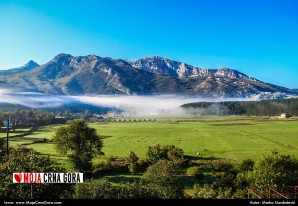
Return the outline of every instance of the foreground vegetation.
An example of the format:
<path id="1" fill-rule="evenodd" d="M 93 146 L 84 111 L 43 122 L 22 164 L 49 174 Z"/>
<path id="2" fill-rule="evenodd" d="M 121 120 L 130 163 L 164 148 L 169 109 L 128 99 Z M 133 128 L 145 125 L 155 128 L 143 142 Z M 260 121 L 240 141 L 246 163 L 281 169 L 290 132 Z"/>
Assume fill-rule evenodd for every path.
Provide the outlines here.
<path id="1" fill-rule="evenodd" d="M 258 193 L 264 193 L 266 186 L 279 187 L 298 184 L 298 166 L 297 162 L 298 150 L 298 121 L 294 119 L 246 118 L 229 116 L 231 117 L 212 117 L 169 119 L 159 119 L 155 121 L 119 121 L 104 123 L 89 123 L 88 127 L 95 129 L 100 136 L 103 143 L 102 153 L 93 158 L 92 167 L 88 166 L 84 180 L 86 183 L 69 187 L 68 192 L 60 192 L 64 197 L 73 198 L 247 198 L 247 188 L 258 188 Z M 75 168 L 74 162 L 69 160 L 65 153 L 61 155 L 55 148 L 54 136 L 65 127 L 61 125 L 52 125 L 41 127 L 34 131 L 24 133 L 24 135 L 11 137 L 10 146 L 19 144 L 35 149 L 40 158 L 44 158 L 49 155 L 51 159 L 51 167 L 71 171 Z M 0 166 L 2 171 L 6 171 L 5 166 L 9 160 L 4 159 Z M 8 183 L 1 186 L 3 191 L 10 187 Z M 7 181 L 13 181 L 10 175 Z M 17 128 L 15 133 L 21 133 Z M 14 165 L 18 165 L 16 158 Z M 43 171 L 47 169 L 40 166 Z"/>
<path id="2" fill-rule="evenodd" d="M 10 156 L 3 159 L 0 163 L 0 177 L 2 180 L 0 186 L 0 198 L 26 199 L 31 198 L 68 198 L 91 199 L 142 199 L 146 198 L 155 199 L 209 198 L 247 198 L 247 194 L 248 188 L 258 188 L 254 191 L 259 195 L 266 198 L 267 186 L 272 187 L 276 190 L 283 191 L 284 186 L 294 185 L 298 185 L 298 160 L 288 155 L 281 155 L 276 151 L 272 151 L 271 155 L 265 155 L 255 162 L 250 159 L 247 159 L 238 164 L 234 164 L 228 161 L 218 161 L 209 165 L 217 172 L 212 183 L 207 184 L 202 181 L 204 174 L 200 173 L 207 168 L 203 166 L 192 167 L 188 167 L 187 174 L 196 178 L 197 182 L 193 185 L 194 190 L 192 195 L 185 193 L 182 185 L 178 178 L 181 173 L 179 170 L 184 165 L 192 165 L 184 161 L 176 162 L 172 161 L 178 159 L 187 160 L 180 156 L 181 149 L 177 154 L 175 147 L 164 147 L 161 150 L 154 147 L 154 154 L 148 150 L 148 157 L 154 157 L 154 163 L 148 159 L 148 163 L 143 174 L 138 180 L 131 182 L 122 182 L 114 187 L 109 180 L 105 178 L 93 179 L 91 173 L 85 173 L 85 178 L 84 183 L 74 184 L 16 184 L 12 183 L 11 175 L 13 171 L 21 171 L 25 172 L 38 171 L 43 171 L 60 172 L 65 169 L 55 167 L 52 161 L 48 158 L 40 156 L 33 150 L 22 147 L 17 147 L 10 150 Z M 294 198 L 296 194 L 288 194 L 288 198 Z M 163 149 L 169 150 L 165 157 Z M 136 162 L 136 166 L 143 166 L 140 162 Z M 99 172 L 93 172 L 94 175 Z"/>

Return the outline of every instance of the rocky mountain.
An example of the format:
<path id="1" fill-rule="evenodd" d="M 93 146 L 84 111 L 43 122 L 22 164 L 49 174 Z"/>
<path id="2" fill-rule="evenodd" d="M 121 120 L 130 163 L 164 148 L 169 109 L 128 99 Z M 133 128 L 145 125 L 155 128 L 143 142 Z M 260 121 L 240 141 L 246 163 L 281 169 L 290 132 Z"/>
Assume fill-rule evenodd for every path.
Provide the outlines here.
<path id="1" fill-rule="evenodd" d="M 244 74 L 234 70 L 226 68 L 218 69 L 205 69 L 189 65 L 182 62 L 173 61 L 166 58 L 161 57 L 157 56 L 149 57 L 140 59 L 136 61 L 128 60 L 126 61 L 134 67 L 140 69 L 151 72 L 166 75 L 168 75 L 179 78 L 186 78 L 193 77 L 191 78 L 200 77 L 226 77 L 234 79 L 237 78 L 249 79 L 249 77 Z"/>
<path id="2" fill-rule="evenodd" d="M 191 88 L 188 88 L 182 80 L 149 72 L 134 68 L 124 60 L 119 60 L 108 58 L 104 58 L 92 55 L 76 57 L 66 54 L 60 54 L 49 62 L 34 69 L 14 76 L 4 78 L 0 78 L 0 82 L 5 82 L 11 84 L 20 86 L 51 94 L 65 94 L 69 95 L 90 94 L 126 94 L 130 95 L 135 94 L 154 94 L 191 92 Z"/>
<path id="3" fill-rule="evenodd" d="M 298 92 L 290 89 L 266 83 L 250 77 L 238 71 L 226 68 L 216 69 L 204 69 L 185 64 L 185 63 L 174 61 L 161 57 L 149 57 L 134 61 L 117 59 L 113 59 L 108 57 L 100 57 L 93 55 L 81 56 L 75 57 L 68 54 L 59 54 L 47 63 L 30 70 L 10 76 L 0 75 L 0 85 L 14 85 L 36 91 L 52 94 L 79 95 L 84 94 L 92 95 L 109 94 L 143 95 L 156 94 L 174 94 L 193 95 L 205 97 L 249 97 L 255 95 L 270 97 L 270 95 L 276 97 L 287 95 L 298 95 Z"/>
<path id="4" fill-rule="evenodd" d="M 26 71 L 32 70 L 33 69 L 39 66 L 41 66 L 32 60 L 31 60 L 23 66 L 16 68 L 14 68 L 6 70 L 0 70 L 0 75 L 3 76 L 8 76 L 17 74 L 22 73 Z"/>
<path id="5" fill-rule="evenodd" d="M 184 63 L 171 60 L 163 57 L 155 56 L 143 58 L 135 61 L 129 60 L 125 60 L 135 68 L 159 74 L 167 75 L 185 80 L 191 84 L 196 94 L 212 97 L 253 97 L 262 99 L 275 98 L 284 98 L 293 95 L 298 95 L 297 90 L 293 90 L 275 85 L 263 82 L 248 76 L 236 70 L 227 68 L 213 69 L 201 68 L 189 65 Z"/>

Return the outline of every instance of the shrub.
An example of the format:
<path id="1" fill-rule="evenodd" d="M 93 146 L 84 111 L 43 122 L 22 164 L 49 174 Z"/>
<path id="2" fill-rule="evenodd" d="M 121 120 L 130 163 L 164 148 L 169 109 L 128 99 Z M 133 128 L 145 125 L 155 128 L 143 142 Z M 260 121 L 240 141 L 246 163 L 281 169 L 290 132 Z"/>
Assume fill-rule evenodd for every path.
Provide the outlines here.
<path id="1" fill-rule="evenodd" d="M 200 181 L 204 178 L 204 174 L 199 171 L 199 167 L 195 166 L 196 167 L 189 167 L 186 172 L 187 175 L 189 176 L 193 176 L 199 181 Z"/>
<path id="2" fill-rule="evenodd" d="M 139 159 L 135 154 L 134 152 L 130 151 L 129 155 L 128 156 L 127 158 L 126 156 L 125 162 L 128 167 L 129 171 L 133 174 L 137 171 L 138 167 L 138 163 L 137 165 Z"/>
<path id="3" fill-rule="evenodd" d="M 166 154 L 164 150 L 162 149 L 161 145 L 157 144 L 153 145 L 151 145 L 148 149 L 146 154 L 148 159 L 151 163 L 155 163 L 159 160 L 162 159 L 166 159 Z"/>
<path id="4" fill-rule="evenodd" d="M 159 198 L 159 194 L 154 189 L 150 187 L 143 181 L 139 181 L 139 182 L 126 183 L 121 186 L 117 188 L 117 193 L 115 197 L 115 199 L 155 199 Z"/>
<path id="5" fill-rule="evenodd" d="M 127 155 L 129 156 L 125 158 L 125 161 L 126 165 L 137 164 L 137 163 L 139 159 L 134 152 L 130 151 L 129 155 Z"/>
<path id="6" fill-rule="evenodd" d="M 149 166 L 150 162 L 146 159 L 139 159 L 138 162 L 138 166 L 139 164 L 140 168 L 147 168 Z"/>
<path id="7" fill-rule="evenodd" d="M 225 189 L 227 190 L 221 189 L 214 189 L 212 185 L 206 185 L 200 186 L 197 184 L 195 184 L 194 187 L 194 196 L 195 198 L 206 199 L 225 199 L 232 198 L 232 193 L 230 189 Z"/>
<path id="8" fill-rule="evenodd" d="M 132 164 L 128 165 L 128 167 L 129 171 L 133 174 L 137 172 L 136 171 L 138 170 L 138 165 L 136 164 Z"/>
<path id="9" fill-rule="evenodd" d="M 187 175 L 190 176 L 194 176 L 199 173 L 199 168 L 197 167 L 189 167 L 186 172 Z"/>
<path id="10" fill-rule="evenodd" d="M 47 138 L 42 138 L 40 139 L 36 139 L 31 142 L 35 143 L 45 143 L 49 141 Z"/>
<path id="11" fill-rule="evenodd" d="M 171 161 L 163 160 L 159 160 L 158 162 L 148 167 L 147 171 L 143 175 L 145 179 L 149 184 L 149 187 L 156 191 L 158 195 L 159 193 L 159 198 L 166 199 L 179 199 L 184 197 L 183 186 L 178 182 L 176 176 L 175 178 L 176 169 L 174 165 Z"/>
<path id="12" fill-rule="evenodd" d="M 111 161 L 107 160 L 107 162 L 101 162 L 93 166 L 93 171 L 92 171 L 93 173 L 104 172 L 108 172 L 112 170 L 112 168 Z"/>
<path id="13" fill-rule="evenodd" d="M 95 181 L 93 180 L 88 180 L 83 183 L 77 184 L 75 186 L 75 191 L 73 197 L 73 198 L 78 199 L 114 199 L 116 195 L 117 197 L 117 192 L 106 179 L 103 179 Z"/>
<path id="14" fill-rule="evenodd" d="M 251 179 L 252 185 L 253 186 L 285 186 L 298 185 L 298 160 L 294 156 L 277 154 L 279 153 L 273 150 L 271 155 L 264 155 L 254 166 L 253 171 L 249 172 L 249 175 Z"/>
<path id="15" fill-rule="evenodd" d="M 183 153 L 184 153 L 182 149 L 178 148 L 173 145 L 168 145 L 162 146 L 158 144 L 156 144 L 150 146 L 147 151 L 147 156 L 148 160 L 152 163 L 156 163 L 158 161 L 162 159 L 171 161 L 176 165 L 181 165 L 187 162 L 187 161 L 184 157 Z"/>
<path id="16" fill-rule="evenodd" d="M 150 187 L 142 181 L 138 182 L 128 183 L 122 183 L 121 186 L 113 186 L 109 183 L 107 179 L 101 179 L 99 180 L 88 180 L 81 184 L 77 184 L 75 187 L 75 192 L 72 198 L 81 199 L 154 199 L 159 198 L 159 194 L 154 189 Z"/>
<path id="17" fill-rule="evenodd" d="M 245 171 L 252 171 L 255 163 L 253 160 L 249 159 L 246 159 L 242 161 L 239 166 L 240 170 Z"/>
<path id="18" fill-rule="evenodd" d="M 230 170 L 234 168 L 234 165 L 230 162 L 229 161 L 220 159 L 221 160 L 216 160 L 212 165 L 213 168 L 218 171 L 225 171 L 225 172 Z"/>

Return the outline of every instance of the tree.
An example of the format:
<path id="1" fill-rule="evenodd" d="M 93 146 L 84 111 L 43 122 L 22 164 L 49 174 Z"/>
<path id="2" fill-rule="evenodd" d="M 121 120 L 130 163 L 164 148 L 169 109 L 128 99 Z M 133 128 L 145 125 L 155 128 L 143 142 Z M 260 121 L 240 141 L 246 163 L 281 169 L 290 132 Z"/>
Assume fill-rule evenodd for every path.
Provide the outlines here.
<path id="1" fill-rule="evenodd" d="M 92 159 L 95 154 L 100 154 L 102 146 L 102 141 L 94 128 L 89 128 L 85 121 L 81 120 L 73 120 L 66 126 L 60 127 L 56 132 L 54 136 L 54 140 L 56 143 L 56 147 L 58 151 L 62 154 L 67 154 L 72 162 L 74 169 L 84 172 L 91 171 L 92 167 Z"/>
<path id="2" fill-rule="evenodd" d="M 148 160 L 152 163 L 155 163 L 161 159 L 172 161 L 175 165 L 181 165 L 185 163 L 186 161 L 186 159 L 184 159 L 183 150 L 174 146 L 175 145 L 168 145 L 162 146 L 158 144 L 154 144 L 149 147 L 147 151 L 147 156 Z"/>
<path id="3" fill-rule="evenodd" d="M 175 165 L 181 165 L 187 162 L 185 158 L 184 157 L 184 151 L 180 148 L 178 148 L 173 145 L 167 145 L 162 148 L 164 149 L 168 160 L 172 161 Z"/>
<path id="4" fill-rule="evenodd" d="M 51 161 L 49 157 L 39 156 L 33 149 L 29 149 L 24 147 L 18 146 L 18 147 L 10 149 L 10 155 L 5 157 L 3 161 L 0 164 L 0 199 L 6 198 L 11 199 L 19 199 L 42 198 L 62 198 L 66 197 L 67 192 L 72 190 L 71 189 L 72 184 L 19 184 L 13 183 L 13 178 L 12 174 L 15 172 L 65 172 L 63 168 L 57 168 L 53 167 L 53 161 Z"/>
<path id="5" fill-rule="evenodd" d="M 144 174 L 144 179 L 148 181 L 148 186 L 154 190 L 159 194 L 159 198 L 164 199 L 179 199 L 184 197 L 183 187 L 178 181 L 176 177 L 175 178 L 176 169 L 173 163 L 173 162 L 165 160 L 159 160 L 159 161 L 152 165 L 148 167 L 147 171 Z"/>
<path id="6" fill-rule="evenodd" d="M 298 185 L 298 161 L 295 157 L 288 155 L 283 155 L 279 154 L 275 149 L 270 155 L 265 155 L 258 161 L 256 163 L 253 169 L 249 174 L 251 181 L 251 186 L 263 187 L 270 186 L 274 187 L 275 186 L 279 187 L 282 186 L 291 186 Z"/>
<path id="7" fill-rule="evenodd" d="M 134 152 L 130 151 L 129 155 L 125 160 L 126 164 L 128 167 L 129 171 L 133 174 L 135 173 L 138 167 L 138 165 L 137 164 L 139 159 Z"/>

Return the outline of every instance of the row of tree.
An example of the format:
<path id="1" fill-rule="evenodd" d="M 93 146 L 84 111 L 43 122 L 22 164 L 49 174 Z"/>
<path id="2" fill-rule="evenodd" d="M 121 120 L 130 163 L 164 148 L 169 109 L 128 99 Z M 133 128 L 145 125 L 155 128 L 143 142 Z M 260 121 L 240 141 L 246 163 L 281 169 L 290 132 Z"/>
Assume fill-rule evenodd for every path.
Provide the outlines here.
<path id="1" fill-rule="evenodd" d="M 290 99 L 279 99 L 256 101 L 236 101 L 214 102 L 201 102 L 185 104 L 181 106 L 188 113 L 192 114 L 211 115 L 237 115 L 260 116 L 278 116 L 282 113 L 287 113 L 293 116 L 298 116 L 298 98 L 292 98 Z"/>

